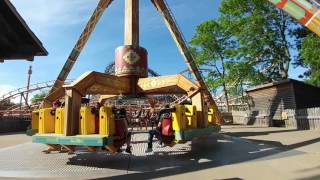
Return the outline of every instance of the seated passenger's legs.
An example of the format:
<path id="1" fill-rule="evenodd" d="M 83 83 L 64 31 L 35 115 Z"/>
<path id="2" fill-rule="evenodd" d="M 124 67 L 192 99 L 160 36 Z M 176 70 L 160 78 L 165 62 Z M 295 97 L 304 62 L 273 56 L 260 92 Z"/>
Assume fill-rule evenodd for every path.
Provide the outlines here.
<path id="1" fill-rule="evenodd" d="M 126 139 L 127 137 L 126 141 L 126 145 L 127 145 L 125 152 L 126 150 L 126 152 L 131 154 L 132 153 L 131 150 L 131 132 L 128 132 Z"/>
<path id="2" fill-rule="evenodd" d="M 162 139 L 161 134 L 159 130 L 155 129 L 156 130 L 150 130 L 149 133 L 148 145 L 148 149 L 152 149 L 152 144 L 154 136 L 155 137 L 159 139 L 160 140 L 160 144 L 162 144 Z"/>

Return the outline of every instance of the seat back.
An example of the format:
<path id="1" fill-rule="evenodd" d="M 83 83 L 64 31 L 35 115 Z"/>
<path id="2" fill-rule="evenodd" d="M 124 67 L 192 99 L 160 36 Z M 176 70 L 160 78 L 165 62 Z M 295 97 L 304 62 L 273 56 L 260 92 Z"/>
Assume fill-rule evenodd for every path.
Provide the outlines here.
<path id="1" fill-rule="evenodd" d="M 162 135 L 165 136 L 173 136 L 174 134 L 173 126 L 172 122 L 172 118 L 170 117 L 166 118 L 165 117 L 162 121 Z"/>
<path id="2" fill-rule="evenodd" d="M 100 108 L 100 119 L 99 130 L 99 134 L 102 135 L 112 136 L 114 135 L 116 130 L 115 129 L 115 116 L 113 112 L 112 111 L 112 106 L 104 106 Z"/>
<path id="3" fill-rule="evenodd" d="M 128 127 L 125 119 L 116 119 L 115 122 L 115 130 L 116 128 L 115 136 L 117 136 L 121 139 L 127 138 L 126 137 L 128 133 Z"/>
<path id="4" fill-rule="evenodd" d="M 55 131 L 55 110 L 54 110 L 51 108 L 43 108 L 45 109 L 40 109 L 39 114 L 39 134 L 54 133 Z"/>

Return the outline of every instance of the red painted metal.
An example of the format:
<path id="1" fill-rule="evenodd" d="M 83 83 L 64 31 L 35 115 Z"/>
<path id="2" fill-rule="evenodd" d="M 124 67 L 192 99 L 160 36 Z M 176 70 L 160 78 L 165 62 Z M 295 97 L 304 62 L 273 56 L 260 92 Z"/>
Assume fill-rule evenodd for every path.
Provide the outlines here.
<path id="1" fill-rule="evenodd" d="M 116 49 L 115 54 L 115 75 L 117 76 L 133 78 L 143 78 L 148 76 L 148 53 L 146 49 L 141 47 L 125 46 L 121 46 Z"/>

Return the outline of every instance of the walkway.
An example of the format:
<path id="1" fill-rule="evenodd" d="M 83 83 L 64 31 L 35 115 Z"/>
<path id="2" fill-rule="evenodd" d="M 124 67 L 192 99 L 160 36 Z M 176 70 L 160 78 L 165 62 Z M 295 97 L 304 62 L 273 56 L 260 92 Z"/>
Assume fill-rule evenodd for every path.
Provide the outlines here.
<path id="1" fill-rule="evenodd" d="M 154 153 L 145 153 L 147 135 L 142 133 L 134 134 L 133 155 L 121 154 L 111 156 L 105 153 L 88 153 L 80 152 L 74 155 L 70 155 L 58 153 L 46 154 L 41 153 L 45 146 L 28 142 L 13 146 L 6 147 L 4 146 L 0 147 L 0 177 L 54 178 L 93 179 L 183 179 L 183 180 L 199 178 L 204 179 L 320 179 L 320 132 L 316 131 L 299 131 L 277 128 L 253 128 L 234 126 L 223 127 L 223 133 L 211 136 L 208 140 L 179 145 L 173 148 L 155 148 Z M 0 144 L 3 145 L 3 136 L 0 135 Z"/>

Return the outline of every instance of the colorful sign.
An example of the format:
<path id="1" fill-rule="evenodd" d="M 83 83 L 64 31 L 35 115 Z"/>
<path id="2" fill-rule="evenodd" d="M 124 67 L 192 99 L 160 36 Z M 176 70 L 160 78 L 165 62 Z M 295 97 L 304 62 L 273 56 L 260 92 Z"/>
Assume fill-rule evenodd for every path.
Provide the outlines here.
<path id="1" fill-rule="evenodd" d="M 268 0 L 272 3 L 289 14 L 290 15 L 308 28 L 319 36 L 320 36 L 320 10 L 318 2 L 314 0 Z"/>

